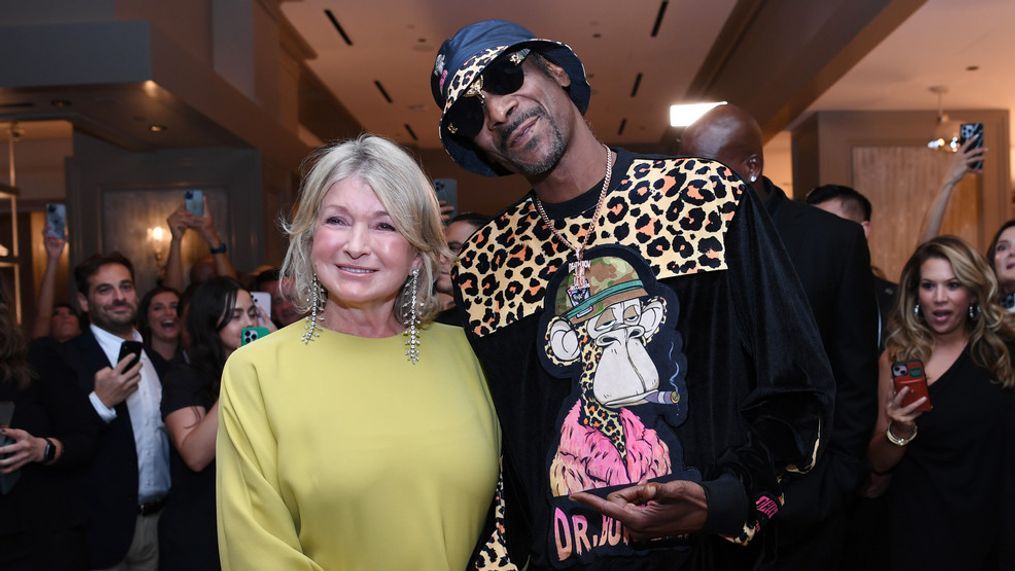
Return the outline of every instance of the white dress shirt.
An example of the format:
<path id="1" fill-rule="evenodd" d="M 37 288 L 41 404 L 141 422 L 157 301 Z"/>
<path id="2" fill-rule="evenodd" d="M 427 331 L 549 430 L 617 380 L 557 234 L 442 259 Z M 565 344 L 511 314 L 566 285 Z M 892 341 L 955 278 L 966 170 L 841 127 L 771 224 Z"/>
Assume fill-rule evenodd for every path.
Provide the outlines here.
<path id="1" fill-rule="evenodd" d="M 168 493 L 170 486 L 169 455 L 169 444 L 160 409 L 162 389 L 155 367 L 146 353 L 142 351 L 141 379 L 136 390 L 127 397 L 126 402 L 133 432 L 138 461 L 139 502 L 143 503 L 162 498 Z M 114 367 L 117 362 L 123 339 L 92 324 L 91 331 L 109 361 Z M 93 390 L 88 396 L 95 410 L 106 423 L 112 422 L 118 415 L 115 410 L 104 405 Z M 135 341 L 142 342 L 142 336 L 135 329 L 132 334 Z"/>

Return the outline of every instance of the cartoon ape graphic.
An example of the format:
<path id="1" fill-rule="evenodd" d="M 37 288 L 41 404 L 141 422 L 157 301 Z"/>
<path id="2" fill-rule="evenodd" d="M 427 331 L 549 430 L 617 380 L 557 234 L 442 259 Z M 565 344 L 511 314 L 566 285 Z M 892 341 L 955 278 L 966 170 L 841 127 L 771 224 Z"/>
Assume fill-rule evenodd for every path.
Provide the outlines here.
<path id="1" fill-rule="evenodd" d="M 590 250 L 586 272 L 588 291 L 574 296 L 574 276 L 562 270 L 548 289 L 543 325 L 545 334 L 542 355 L 545 367 L 556 376 L 574 379 L 574 400 L 567 399 L 560 424 L 561 438 L 549 466 L 551 495 L 557 497 L 578 491 L 625 485 L 673 474 L 675 465 L 684 478 L 699 479 L 684 473 L 682 451 L 673 430 L 686 419 L 687 404 L 684 371 L 686 364 L 675 323 L 680 308 L 671 289 L 656 286 L 653 273 L 642 261 L 621 248 L 612 247 Z"/>

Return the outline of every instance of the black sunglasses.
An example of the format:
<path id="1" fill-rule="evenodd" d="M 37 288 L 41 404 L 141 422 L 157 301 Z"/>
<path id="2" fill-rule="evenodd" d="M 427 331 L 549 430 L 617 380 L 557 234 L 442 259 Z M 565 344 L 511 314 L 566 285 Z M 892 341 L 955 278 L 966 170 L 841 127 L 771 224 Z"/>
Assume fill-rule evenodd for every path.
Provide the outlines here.
<path id="1" fill-rule="evenodd" d="M 447 130 L 453 134 L 469 139 L 475 137 L 481 130 L 485 121 L 485 92 L 497 95 L 506 95 L 516 92 L 524 84 L 524 72 L 521 65 L 530 53 L 530 49 L 522 49 L 500 57 L 490 64 L 448 111 L 447 116 Z"/>

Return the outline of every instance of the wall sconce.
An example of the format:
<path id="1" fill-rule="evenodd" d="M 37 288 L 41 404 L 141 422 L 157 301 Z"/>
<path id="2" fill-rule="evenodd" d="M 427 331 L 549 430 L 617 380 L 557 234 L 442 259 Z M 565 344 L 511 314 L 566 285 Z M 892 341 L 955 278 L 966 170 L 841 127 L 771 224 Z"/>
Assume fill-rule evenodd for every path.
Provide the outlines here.
<path id="1" fill-rule="evenodd" d="M 164 264 L 165 250 L 168 232 L 160 226 L 156 226 L 147 228 L 147 239 L 156 263 L 160 267 Z"/>

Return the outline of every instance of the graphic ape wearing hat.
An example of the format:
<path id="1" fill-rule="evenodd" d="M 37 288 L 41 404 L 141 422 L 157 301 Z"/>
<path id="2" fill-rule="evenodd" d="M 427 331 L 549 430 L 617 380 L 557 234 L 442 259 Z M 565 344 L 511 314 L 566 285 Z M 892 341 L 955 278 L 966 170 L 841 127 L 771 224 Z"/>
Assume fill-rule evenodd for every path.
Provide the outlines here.
<path id="1" fill-rule="evenodd" d="M 469 340 L 482 362 L 503 429 L 504 539 L 511 559 L 532 569 L 571 566 L 592 569 L 698 569 L 748 565 L 740 545 L 754 540 L 781 506 L 780 477 L 788 471 L 807 471 L 819 451 L 831 408 L 832 377 L 798 281 L 757 200 L 733 171 L 718 162 L 639 155 L 601 143 L 584 119 L 591 94 L 582 63 L 567 44 L 539 38 L 515 23 L 491 19 L 466 26 L 440 47 L 430 79 L 433 95 L 442 112 L 439 129 L 444 150 L 463 168 L 488 176 L 522 174 L 533 190 L 472 236 L 453 270 L 455 293 Z"/>

